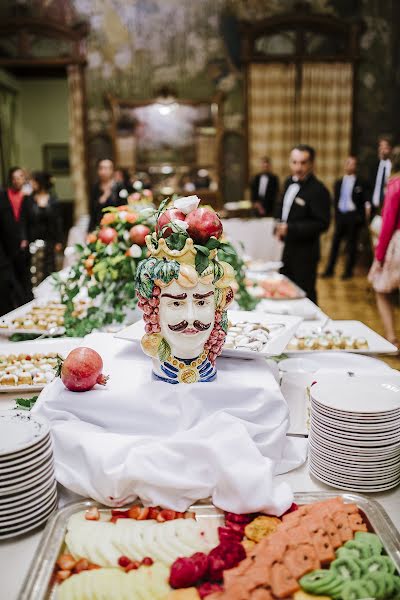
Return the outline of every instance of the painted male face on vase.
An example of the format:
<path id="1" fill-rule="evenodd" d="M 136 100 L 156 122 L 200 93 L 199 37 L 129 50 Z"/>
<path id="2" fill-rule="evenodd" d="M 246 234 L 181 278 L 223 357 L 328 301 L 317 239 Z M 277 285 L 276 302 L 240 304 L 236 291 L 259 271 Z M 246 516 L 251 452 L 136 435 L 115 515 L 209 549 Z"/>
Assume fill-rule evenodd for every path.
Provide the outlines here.
<path id="1" fill-rule="evenodd" d="M 170 345 L 172 354 L 178 358 L 189 359 L 197 358 L 203 352 L 205 344 L 213 330 L 215 319 L 214 284 L 199 283 L 191 288 L 184 287 L 174 281 L 161 291 L 159 309 L 159 321 L 162 335 Z"/>

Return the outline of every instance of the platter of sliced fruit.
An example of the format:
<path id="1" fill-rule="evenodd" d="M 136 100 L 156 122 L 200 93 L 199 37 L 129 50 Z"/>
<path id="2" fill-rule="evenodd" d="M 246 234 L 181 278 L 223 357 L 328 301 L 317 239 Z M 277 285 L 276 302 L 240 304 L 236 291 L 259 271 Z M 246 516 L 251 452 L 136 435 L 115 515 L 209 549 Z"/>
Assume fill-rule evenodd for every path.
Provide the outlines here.
<path id="1" fill-rule="evenodd" d="M 295 600 L 357 600 L 363 598 L 394 600 L 400 598 L 400 558 L 398 552 L 400 537 L 387 516 L 377 503 L 364 497 L 348 494 L 338 496 L 328 493 L 297 493 L 295 497 L 296 503 L 281 517 L 259 513 L 242 515 L 224 512 L 207 503 L 197 503 L 184 513 L 153 507 L 144 507 L 138 504 L 127 508 L 109 509 L 91 501 L 76 503 L 63 508 L 48 524 L 41 549 L 24 584 L 20 600 L 41 600 L 55 597 L 59 600 L 125 599 L 174 600 L 272 600 L 285 598 Z"/>

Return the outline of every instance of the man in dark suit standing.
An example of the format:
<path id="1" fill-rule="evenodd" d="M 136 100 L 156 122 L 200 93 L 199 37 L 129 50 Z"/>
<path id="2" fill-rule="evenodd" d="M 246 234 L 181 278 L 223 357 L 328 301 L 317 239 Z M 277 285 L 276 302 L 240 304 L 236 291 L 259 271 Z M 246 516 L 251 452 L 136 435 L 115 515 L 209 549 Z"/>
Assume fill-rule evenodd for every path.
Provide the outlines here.
<path id="1" fill-rule="evenodd" d="M 330 254 L 327 266 L 323 276 L 325 278 L 333 276 L 336 263 L 340 247 L 341 241 L 346 239 L 346 264 L 342 279 L 348 279 L 352 277 L 354 268 L 356 261 L 357 247 L 360 230 L 365 220 L 365 204 L 367 200 L 367 185 L 357 175 L 357 158 L 354 156 L 349 156 L 345 162 L 345 172 L 344 176 L 335 182 L 334 191 L 335 227 Z"/>
<path id="2" fill-rule="evenodd" d="M 277 225 L 275 231 L 276 237 L 285 243 L 282 258 L 284 265 L 281 272 L 302 288 L 313 302 L 317 302 L 316 285 L 317 266 L 320 256 L 320 234 L 329 228 L 330 220 L 330 198 L 328 190 L 313 174 L 315 151 L 312 147 L 304 144 L 299 144 L 292 149 L 290 156 L 290 167 L 292 174 L 285 182 L 283 198 L 278 215 L 280 221 Z"/>
<path id="3" fill-rule="evenodd" d="M 372 184 L 372 189 L 373 191 L 371 201 L 366 204 L 367 219 L 381 213 L 384 197 L 386 184 L 391 174 L 391 162 L 390 158 L 393 145 L 393 140 L 391 135 L 387 134 L 382 134 L 378 139 L 378 155 L 379 161 L 376 168 L 375 178 Z"/>
<path id="4" fill-rule="evenodd" d="M 271 170 L 271 161 L 269 157 L 263 157 L 261 160 L 261 172 L 254 177 L 251 183 L 251 198 L 253 205 L 259 216 L 266 217 L 274 216 L 276 208 L 276 204 L 279 188 L 279 179 Z"/>

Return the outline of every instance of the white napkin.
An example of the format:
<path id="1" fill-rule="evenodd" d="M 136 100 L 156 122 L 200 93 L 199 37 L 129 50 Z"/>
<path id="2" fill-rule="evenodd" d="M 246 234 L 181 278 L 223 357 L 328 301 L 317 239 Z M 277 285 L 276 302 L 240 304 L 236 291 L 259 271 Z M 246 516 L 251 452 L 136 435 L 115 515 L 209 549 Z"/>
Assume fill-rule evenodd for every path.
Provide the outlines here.
<path id="1" fill-rule="evenodd" d="M 218 374 L 215 382 L 176 386 L 152 379 L 150 359 L 128 342 L 115 339 L 111 335 L 97 333 L 86 337 L 82 344 L 96 349 L 104 360 L 104 373 L 111 375 L 108 384 L 84 393 L 68 392 L 58 378 L 43 390 L 33 411 L 50 420 L 54 443 L 57 479 L 66 487 L 79 494 L 89 496 L 109 506 L 121 506 L 135 500 L 137 496 L 147 505 L 159 505 L 183 512 L 193 501 L 211 496 L 216 507 L 236 513 L 262 511 L 280 515 L 290 506 L 293 496 L 287 483 L 274 483 L 274 475 L 297 467 L 306 460 L 306 440 L 285 437 L 288 426 L 288 410 L 278 385 L 263 359 L 248 360 L 218 359 Z"/>

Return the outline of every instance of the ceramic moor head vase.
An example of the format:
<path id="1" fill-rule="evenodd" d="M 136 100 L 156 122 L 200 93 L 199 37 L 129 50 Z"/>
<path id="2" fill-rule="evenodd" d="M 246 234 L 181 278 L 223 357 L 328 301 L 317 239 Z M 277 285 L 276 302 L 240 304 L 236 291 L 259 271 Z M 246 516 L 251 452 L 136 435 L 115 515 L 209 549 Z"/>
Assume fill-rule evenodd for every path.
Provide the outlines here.
<path id="1" fill-rule="evenodd" d="M 156 231 L 145 239 L 150 256 L 139 264 L 136 279 L 136 290 L 138 298 L 138 307 L 143 310 L 146 332 L 141 341 L 143 351 L 153 359 L 153 373 L 157 378 L 170 383 L 212 382 L 216 375 L 216 359 L 221 352 L 225 339 L 228 324 L 226 308 L 234 298 L 231 284 L 234 279 L 234 272 L 230 264 L 218 260 L 217 253 L 224 246 L 218 239 L 222 233 L 222 224 L 215 212 L 209 208 L 198 208 L 199 199 L 195 196 L 175 200 L 172 208 L 161 207 L 157 214 Z"/>

